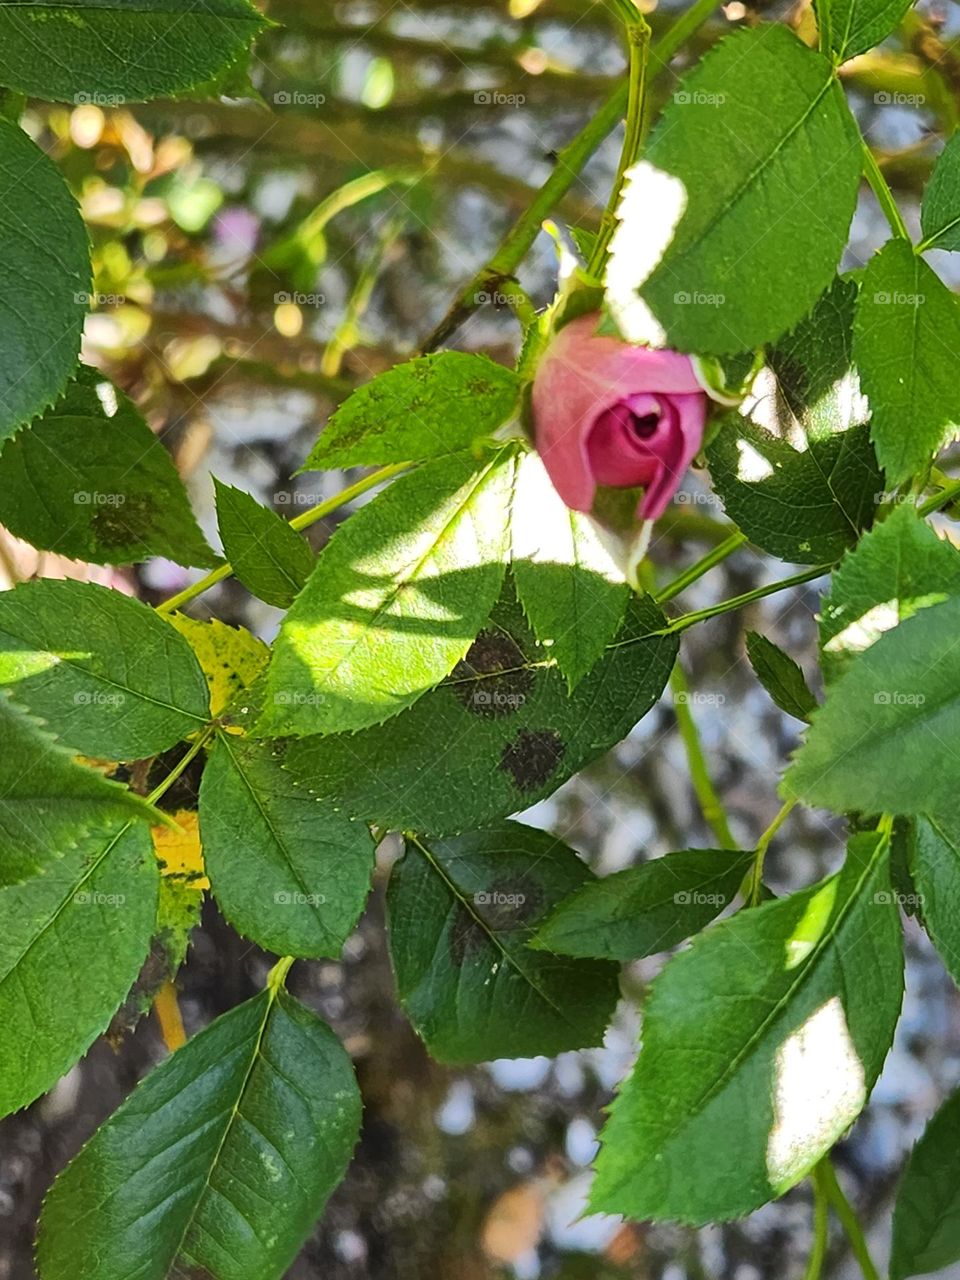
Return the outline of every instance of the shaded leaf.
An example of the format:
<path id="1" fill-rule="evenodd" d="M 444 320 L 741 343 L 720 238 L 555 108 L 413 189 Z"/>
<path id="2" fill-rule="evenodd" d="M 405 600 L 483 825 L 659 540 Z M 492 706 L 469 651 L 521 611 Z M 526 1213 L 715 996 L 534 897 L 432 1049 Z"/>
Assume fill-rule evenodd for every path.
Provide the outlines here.
<path id="1" fill-rule="evenodd" d="M 513 822 L 441 842 L 408 836 L 405 855 L 393 870 L 388 893 L 390 947 L 401 1003 L 434 1058 L 446 1062 L 473 1062 L 496 1058 L 547 1055 L 600 1042 L 619 995 L 616 966 L 535 952 L 526 945 L 540 921 L 558 900 L 593 877 L 573 851 L 549 834 Z"/>
<path id="2" fill-rule="evenodd" d="M 604 958 L 626 961 L 666 951 L 703 929 L 733 901 L 754 857 L 752 852 L 705 849 L 692 849 L 673 853 L 589 882 L 561 901 L 540 926 L 531 944 L 534 948 L 576 956 Z"/>
<path id="3" fill-rule="evenodd" d="M 206 543 L 193 514 L 185 488 L 168 453 L 127 397 L 95 371 L 82 368 L 58 402 L 6 444 L 0 456 L 0 520 L 11 532 L 40 549 L 98 564 L 127 564 L 162 555 L 181 564 L 210 568 L 220 560 Z"/>
<path id="4" fill-rule="evenodd" d="M 242 58 L 254 36 L 269 24 L 247 0 L 206 0 L 199 8 L 189 0 L 123 0 L 123 4 L 89 0 L 0 0 L 0 82 L 40 99 L 119 106 L 126 102 L 182 94 L 227 73 Z"/>
<path id="5" fill-rule="evenodd" d="M 952 250 L 960 250 L 960 133 L 955 132 L 948 141 L 936 164 L 924 191 L 921 209 L 921 226 L 925 247 Z"/>
<path id="6" fill-rule="evenodd" d="M 902 996 L 902 939 L 890 884 L 886 841 L 871 833 L 852 838 L 842 872 L 804 891 L 719 922 L 668 963 L 653 985 L 645 1005 L 641 1053 L 633 1073 L 621 1088 L 604 1131 L 590 1207 L 642 1219 L 672 1219 L 698 1224 L 743 1216 L 793 1185 L 819 1160 L 859 1114 L 878 1075 L 892 1039 Z"/>
<path id="7" fill-rule="evenodd" d="M 902 505 L 868 532 L 845 557 L 832 576 L 829 591 L 822 602 L 819 627 L 823 674 L 828 681 L 835 679 L 857 654 L 864 652 L 884 633 L 921 609 L 960 593 L 960 553 L 947 541 L 940 538 L 910 505 Z"/>
<path id="8" fill-rule="evenodd" d="M 304 585 L 314 567 L 316 558 L 308 543 L 287 522 L 243 491 L 226 485 L 214 478 L 219 529 L 225 553 L 237 578 L 254 595 L 275 607 L 288 608 Z"/>
<path id="9" fill-rule="evenodd" d="M 0 690 L 0 739 L 4 743 L 0 758 L 0 886 L 14 884 L 49 867 L 92 828 L 133 815 L 148 820 L 157 816 L 156 811 L 142 798 L 93 769 L 73 762 L 69 751 L 59 746 L 42 727 Z"/>
<path id="10" fill-rule="evenodd" d="M 914 0 L 817 0 L 816 6 L 819 24 L 822 28 L 826 25 L 828 32 L 827 46 L 836 53 L 839 63 L 868 51 L 894 32 L 904 16 L 912 6 Z"/>
<path id="11" fill-rule="evenodd" d="M 222 735 L 206 767 L 200 790 L 200 815 L 205 857 L 215 896 L 226 918 L 244 935 L 280 955 L 338 957 L 363 908 L 368 893 L 373 866 L 374 844 L 364 823 L 349 820 L 303 786 L 281 767 L 283 746 Z"/>
<path id="12" fill-rule="evenodd" d="M 270 988 L 218 1018 L 147 1076 L 58 1177 L 43 1207 L 37 1253 L 41 1280 L 130 1280 L 164 1280 L 171 1276 L 216 1276 L 218 1280 L 280 1280 L 347 1166 L 359 1130 L 360 1100 L 348 1057 L 328 1026 L 284 991 Z"/>
<path id="13" fill-rule="evenodd" d="M 45 722 L 62 741 L 89 756 L 115 760 L 138 759 L 162 751 L 207 723 L 208 697 L 205 679 L 187 642 L 149 607 L 115 590 L 87 583 L 40 579 L 0 594 L 0 685 L 13 685 L 16 699 Z"/>
<path id="14" fill-rule="evenodd" d="M 955 814 L 942 817 L 917 817 L 913 837 L 908 846 L 908 863 L 917 901 L 904 905 L 920 907 L 924 926 L 955 983 L 960 984 L 960 832 Z"/>
<path id="15" fill-rule="evenodd" d="M 955 372 L 955 353 L 960 347 L 960 303 L 906 241 L 894 237 L 868 263 L 858 300 L 854 334 L 854 352 L 863 388 L 872 408 L 871 434 L 880 464 L 891 484 L 899 484 L 927 466 L 931 458 L 955 435 L 960 418 L 960 389 Z"/>
<path id="16" fill-rule="evenodd" d="M 666 620 L 648 598 L 632 599 L 617 641 L 571 695 L 548 650 L 536 643 L 512 594 L 512 584 L 465 658 L 445 682 L 388 725 L 357 734 L 310 738 L 290 744 L 284 764 L 300 781 L 350 814 L 392 827 L 444 835 L 488 824 L 533 804 L 623 738 L 659 699 L 679 650 L 676 635 L 656 635 Z"/>
<path id="17" fill-rule="evenodd" d="M 907 1277 L 941 1270 L 960 1259 L 960 1092 L 954 1092 L 933 1116 L 912 1152 L 898 1188 L 893 1217 L 893 1235 L 890 1269 L 891 1280 L 903 1280 Z"/>
<path id="18" fill-rule="evenodd" d="M 794 660 L 770 640 L 756 632 L 748 632 L 746 636 L 747 654 L 757 677 L 778 707 L 795 718 L 806 721 L 818 705 L 816 700 L 806 683 L 802 670 Z"/>
<path id="19" fill-rule="evenodd" d="M 859 810 L 868 813 L 910 814 L 954 811 L 960 779 L 960 762 L 953 744 L 960 735 L 960 649 L 956 639 L 960 625 L 960 599 L 955 598 L 925 609 L 882 636 L 830 687 L 826 701 L 815 713 L 804 744 L 784 780 L 783 792 L 836 811 Z"/>
<path id="20" fill-rule="evenodd" d="M 150 944 L 157 906 L 157 869 L 147 828 L 130 822 L 83 837 L 48 863 L 44 873 L 0 892 L 0 913 L 5 923 L 0 935 L 0 1019 L 5 1030 L 0 1040 L 0 1115 L 15 1111 L 51 1088 L 104 1031 L 135 980 Z"/>
<path id="21" fill-rule="evenodd" d="M 0 118 L 0 188 L 5 192 L 4 217 L 0 229 L 0 330 L 4 334 L 0 355 L 0 443 L 55 400 L 73 372 L 79 350 L 91 279 L 88 240 L 78 207 L 56 167 L 16 123 Z M 5 39 L 0 33 L 0 83 L 13 87 L 13 81 L 4 74 Z M 35 6 L 21 6 L 22 18 L 29 22 Z"/>

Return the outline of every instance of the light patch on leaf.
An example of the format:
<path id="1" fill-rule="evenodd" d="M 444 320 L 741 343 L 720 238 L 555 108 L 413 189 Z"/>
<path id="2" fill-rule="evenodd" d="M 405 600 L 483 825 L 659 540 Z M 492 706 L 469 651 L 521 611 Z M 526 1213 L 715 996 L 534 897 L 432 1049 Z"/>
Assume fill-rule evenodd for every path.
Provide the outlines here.
<path id="1" fill-rule="evenodd" d="M 210 710 L 213 717 L 222 715 L 242 691 L 249 687 L 266 666 L 269 658 L 269 650 L 266 645 L 243 627 L 232 627 L 216 619 L 200 621 L 175 612 L 167 620 L 190 644 L 205 676 L 210 691 Z"/>
<path id="2" fill-rule="evenodd" d="M 637 291 L 658 265 L 670 244 L 687 205 L 687 191 L 680 179 L 658 169 L 646 161 L 641 161 L 628 172 L 618 211 L 619 224 L 611 242 L 606 281 L 606 300 L 622 334 L 631 342 L 663 347 L 666 336 L 662 326 Z"/>
<path id="3" fill-rule="evenodd" d="M 775 471 L 773 466 L 754 446 L 744 439 L 739 439 L 737 443 L 738 457 L 737 478 L 744 483 L 758 483 L 773 476 Z"/>
<path id="4" fill-rule="evenodd" d="M 776 1055 L 774 1094 L 774 1121 L 767 1144 L 767 1171 L 772 1187 L 791 1186 L 822 1150 L 859 1115 L 868 1093 L 863 1068 L 850 1035 L 842 1002 L 835 995 L 803 1022 L 782 1044 Z"/>

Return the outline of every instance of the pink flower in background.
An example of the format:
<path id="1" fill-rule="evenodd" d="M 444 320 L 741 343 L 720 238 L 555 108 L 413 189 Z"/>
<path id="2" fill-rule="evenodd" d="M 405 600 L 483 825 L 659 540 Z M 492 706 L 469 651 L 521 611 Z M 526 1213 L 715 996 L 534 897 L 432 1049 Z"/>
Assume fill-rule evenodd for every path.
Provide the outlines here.
<path id="1" fill-rule="evenodd" d="M 637 515 L 644 521 L 657 519 L 665 510 L 702 443 L 708 400 L 696 378 L 691 357 L 676 352 L 633 346 L 612 337 L 596 335 L 600 315 L 592 314 L 573 320 L 556 335 L 539 365 L 532 390 L 535 444 L 556 490 L 570 508 L 589 513 L 599 485 L 617 488 L 645 487 Z"/>

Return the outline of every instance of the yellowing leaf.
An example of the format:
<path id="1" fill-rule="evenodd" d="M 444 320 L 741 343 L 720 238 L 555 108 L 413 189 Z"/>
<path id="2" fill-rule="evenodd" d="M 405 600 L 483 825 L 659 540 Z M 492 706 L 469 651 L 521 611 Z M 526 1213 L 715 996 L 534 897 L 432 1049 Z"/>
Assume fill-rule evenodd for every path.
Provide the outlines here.
<path id="1" fill-rule="evenodd" d="M 168 620 L 190 644 L 206 678 L 210 693 L 211 715 L 215 717 L 221 715 L 240 692 L 249 686 L 265 667 L 269 656 L 269 650 L 265 644 L 244 628 L 230 626 L 216 619 L 201 622 L 176 612 Z"/>
<path id="2" fill-rule="evenodd" d="M 173 816 L 183 831 L 177 831 L 157 826 L 152 829 L 155 852 L 164 876 L 176 878 L 199 891 L 210 888 L 205 870 L 200 839 L 197 813 L 192 811 L 179 811 Z"/>

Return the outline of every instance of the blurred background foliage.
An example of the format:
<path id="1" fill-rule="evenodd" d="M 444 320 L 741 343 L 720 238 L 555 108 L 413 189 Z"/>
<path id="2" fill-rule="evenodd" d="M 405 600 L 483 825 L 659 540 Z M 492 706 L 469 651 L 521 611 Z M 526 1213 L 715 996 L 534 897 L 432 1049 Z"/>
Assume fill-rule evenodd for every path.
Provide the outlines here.
<path id="1" fill-rule="evenodd" d="M 346 478 L 334 472 L 294 476 L 332 408 L 358 384 L 416 351 L 458 291 L 472 278 L 557 164 L 557 153 L 619 84 L 625 64 L 613 17 L 601 0 L 345 0 L 339 4 L 270 0 L 266 11 L 278 24 L 258 41 L 238 97 L 132 107 L 110 100 L 28 108 L 24 125 L 59 163 L 79 198 L 92 240 L 96 290 L 83 354 L 136 399 L 184 473 L 205 533 L 215 541 L 211 473 L 290 515 L 340 489 Z M 800 1277 L 810 1238 L 808 1193 L 803 1187 L 745 1222 L 701 1231 L 578 1220 L 603 1106 L 634 1054 L 637 1016 L 626 1003 L 602 1050 L 454 1071 L 432 1064 L 397 1010 L 383 942 L 380 894 L 391 854 L 385 848 L 370 909 L 339 964 L 297 965 L 291 986 L 331 1021 L 355 1058 L 367 1107 L 363 1138 L 350 1174 L 291 1274 L 297 1280 L 482 1280 L 502 1276 L 575 1280 Z M 685 655 L 696 692 L 692 704 L 737 835 L 748 843 L 777 811 L 776 780 L 799 726 L 772 707 L 742 660 L 742 627 L 759 627 L 809 666 L 815 654 L 816 582 L 790 597 L 699 628 Z M 670 849 L 710 842 L 693 798 L 669 699 L 615 752 L 530 815 L 562 833 L 603 873 Z M 843 67 L 852 102 L 910 219 L 938 148 L 960 120 L 960 15 L 955 4 L 915 9 L 890 44 Z M 164 1050 L 154 1020 L 95 1048 L 46 1100 L 0 1126 L 0 1280 L 32 1277 L 30 1230 L 40 1199 L 56 1172 Z M 881 1256 L 894 1171 L 942 1092 L 960 1077 L 957 995 L 914 930 L 905 1020 L 873 1105 L 840 1155 L 864 1215 L 878 1223 Z M 208 904 L 179 983 L 189 1032 L 259 988 L 269 960 L 225 927 Z M 98 577 L 157 602 L 192 576 L 166 560 L 121 572 L 95 570 L 36 553 L 2 534 L 4 558 L 19 573 Z M 710 490 L 697 479 L 664 523 L 655 558 L 678 570 L 724 533 Z M 791 818 L 772 868 L 777 889 L 808 883 L 839 860 L 838 832 L 808 813 Z M 812 42 L 814 25 L 806 5 L 728 3 L 689 41 L 656 91 L 673 92 L 678 73 L 735 23 L 784 18 Z M 517 324 L 496 293 L 476 297 L 455 342 L 511 363 L 520 340 Z M 596 227 L 615 170 L 619 139 L 613 136 L 572 183 L 555 216 L 572 225 Z M 690 608 L 710 604 L 784 571 L 746 547 L 689 594 Z M 271 639 L 281 615 L 227 581 L 198 606 Z M 544 305 L 556 283 L 553 247 L 542 235 L 519 273 L 526 291 Z M 884 236 L 871 195 L 864 193 L 846 266 L 861 265 Z M 638 996 L 659 962 L 646 960 L 627 971 L 625 993 Z M 648 14 L 656 37 L 682 7 L 665 2 Z M 197 779 L 185 774 L 174 801 L 190 808 Z M 833 1241 L 838 1276 L 849 1275 L 840 1240 Z M 320 546 L 332 526 L 319 524 L 311 535 Z"/>

